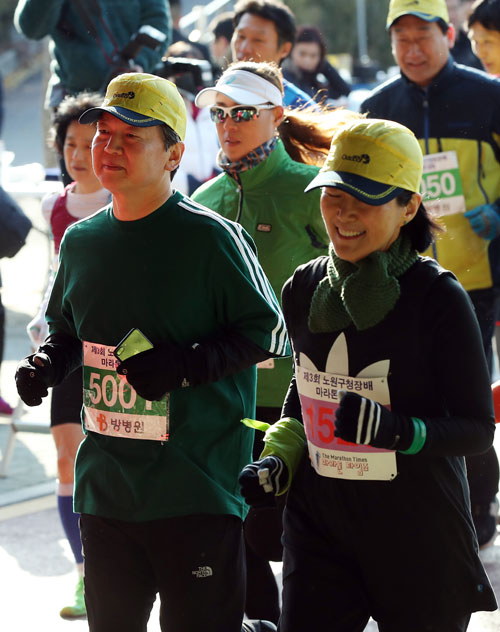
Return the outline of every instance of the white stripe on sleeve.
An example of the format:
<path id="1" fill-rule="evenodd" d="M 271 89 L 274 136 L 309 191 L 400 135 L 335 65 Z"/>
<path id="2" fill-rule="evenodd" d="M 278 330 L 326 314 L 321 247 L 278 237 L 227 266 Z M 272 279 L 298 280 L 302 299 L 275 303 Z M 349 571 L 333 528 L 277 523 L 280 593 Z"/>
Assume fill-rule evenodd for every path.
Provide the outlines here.
<path id="1" fill-rule="evenodd" d="M 226 219 L 217 213 L 195 202 L 189 198 L 184 198 L 177 204 L 188 211 L 200 215 L 208 217 L 220 224 L 230 235 L 246 266 L 253 284 L 276 314 L 277 323 L 271 334 L 270 352 L 276 355 L 281 355 L 285 352 L 287 337 L 285 323 L 281 310 L 267 278 L 263 271 L 256 255 L 242 234 L 243 229 L 241 225 Z"/>

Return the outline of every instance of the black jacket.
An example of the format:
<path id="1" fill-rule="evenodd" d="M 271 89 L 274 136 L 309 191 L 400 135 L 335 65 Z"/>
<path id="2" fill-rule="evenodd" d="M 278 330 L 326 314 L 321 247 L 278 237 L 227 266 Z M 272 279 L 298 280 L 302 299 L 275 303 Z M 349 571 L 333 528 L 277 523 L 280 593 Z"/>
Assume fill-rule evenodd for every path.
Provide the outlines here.
<path id="1" fill-rule="evenodd" d="M 338 71 L 325 59 L 321 61 L 319 66 L 315 71 L 311 72 L 305 71 L 299 68 L 292 62 L 291 58 L 287 58 L 283 64 L 283 76 L 317 101 L 320 102 L 324 99 L 332 100 L 336 100 L 349 94 L 351 89 L 348 83 L 343 79 Z"/>
<path id="2" fill-rule="evenodd" d="M 373 366 L 388 365 L 387 378 L 391 411 L 422 419 L 427 426 L 427 441 L 421 452 L 415 455 L 396 454 L 398 475 L 391 481 L 332 478 L 318 475 L 306 457 L 294 478 L 289 493 L 287 512 L 296 508 L 313 523 L 319 522 L 318 532 L 333 534 L 330 544 L 333 556 L 338 548 L 366 580 L 377 603 L 392 608 L 396 618 L 412 611 L 415 617 L 442 619 L 478 610 L 496 609 L 494 594 L 477 554 L 477 546 L 469 506 L 469 496 L 463 455 L 486 451 L 493 441 L 494 425 L 489 380 L 479 331 L 469 299 L 454 277 L 430 259 L 421 259 L 400 278 L 401 296 L 393 309 L 379 324 L 360 332 L 352 325 L 342 331 L 314 334 L 309 330 L 307 320 L 312 296 L 320 280 L 325 277 L 327 257 L 321 257 L 298 268 L 283 290 L 283 309 L 296 364 L 314 366 L 321 372 L 341 374 L 338 369 L 340 349 L 345 348 L 345 374 L 353 378 L 361 374 L 367 379 Z M 292 381 L 282 415 L 303 420 L 303 409 L 299 401 L 296 382 Z M 309 458 L 315 460 L 316 448 L 309 443 Z M 284 542 L 293 548 L 298 542 L 289 540 L 285 529 Z M 346 345 L 337 345 L 343 335 Z M 329 414 L 320 423 L 324 429 Z M 333 362 L 338 370 L 327 369 Z"/>

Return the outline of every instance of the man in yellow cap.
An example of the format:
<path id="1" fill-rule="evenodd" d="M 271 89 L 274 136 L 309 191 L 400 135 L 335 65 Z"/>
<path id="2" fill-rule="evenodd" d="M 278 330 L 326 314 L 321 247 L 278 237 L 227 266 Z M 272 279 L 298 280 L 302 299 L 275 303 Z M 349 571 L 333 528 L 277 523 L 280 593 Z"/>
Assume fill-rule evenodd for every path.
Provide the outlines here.
<path id="1" fill-rule="evenodd" d="M 254 244 L 242 228 L 175 191 L 171 179 L 181 161 L 186 123 L 185 103 L 173 83 L 149 74 L 128 73 L 111 80 L 102 106 L 85 111 L 80 121 L 97 125 L 92 147 L 93 166 L 100 181 L 112 194 L 112 203 L 91 217 L 74 224 L 64 235 L 60 251 L 60 266 L 47 311 L 50 335 L 35 353 L 20 363 L 15 377 L 22 401 L 31 406 L 40 404 L 48 389 L 83 362 L 84 377 L 82 419 L 86 436 L 79 449 L 75 470 L 75 512 L 79 512 L 85 567 L 85 599 L 91 632 L 144 631 L 157 593 L 161 596 L 160 622 L 162 631 L 191 632 L 198 629 L 230 632 L 276 630 L 265 622 L 243 622 L 245 584 L 242 520 L 248 510 L 237 488 L 237 474 L 251 458 L 253 432 L 239 421 L 255 414 L 256 361 L 290 354 L 279 304 L 258 262 Z"/>
<path id="2" fill-rule="evenodd" d="M 491 371 L 492 359 L 492 340 L 495 323 L 495 290 L 488 253 L 489 243 L 500 234 L 500 83 L 481 72 L 456 64 L 450 54 L 455 32 L 449 21 L 445 0 L 391 0 L 387 21 L 394 56 L 402 74 L 377 87 L 361 106 L 361 110 L 373 117 L 393 120 L 409 127 L 418 138 L 424 154 L 424 169 L 422 189 L 426 206 L 438 216 L 446 230 L 438 237 L 429 254 L 454 273 L 466 290 L 473 303 L 481 330 L 484 348 Z M 496 536 L 497 502 L 499 471 L 497 455 L 492 446 L 485 454 L 467 458 L 472 513 L 480 546 L 491 544 Z"/>

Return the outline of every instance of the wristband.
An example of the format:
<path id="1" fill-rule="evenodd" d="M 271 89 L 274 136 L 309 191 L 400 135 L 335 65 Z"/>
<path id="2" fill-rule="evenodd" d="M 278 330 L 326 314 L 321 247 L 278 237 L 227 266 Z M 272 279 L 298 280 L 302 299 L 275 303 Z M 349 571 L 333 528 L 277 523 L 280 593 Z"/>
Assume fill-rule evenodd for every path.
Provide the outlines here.
<path id="1" fill-rule="evenodd" d="M 407 450 L 400 451 L 401 454 L 410 455 L 416 454 L 421 451 L 425 444 L 426 440 L 426 425 L 420 418 L 411 417 L 414 427 L 414 435 L 413 440 L 410 446 Z"/>

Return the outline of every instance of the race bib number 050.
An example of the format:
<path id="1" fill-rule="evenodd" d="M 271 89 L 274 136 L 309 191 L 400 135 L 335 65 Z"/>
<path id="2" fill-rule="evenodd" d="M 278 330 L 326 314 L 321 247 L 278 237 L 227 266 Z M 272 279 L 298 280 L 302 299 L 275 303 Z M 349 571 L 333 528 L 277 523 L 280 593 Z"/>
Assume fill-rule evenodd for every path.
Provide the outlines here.
<path id="1" fill-rule="evenodd" d="M 84 367 L 84 385 L 83 396 L 85 428 L 91 431 L 110 436 L 126 438 L 167 441 L 169 437 L 169 401 L 168 394 L 163 400 L 152 402 L 141 398 L 129 384 L 124 377 L 117 374 L 116 369 L 117 360 L 113 354 L 113 347 L 84 341 L 83 345 Z"/>
<path id="2" fill-rule="evenodd" d="M 424 156 L 423 172 L 421 190 L 424 205 L 437 217 L 466 212 L 466 205 L 456 152 L 452 150 Z"/>

